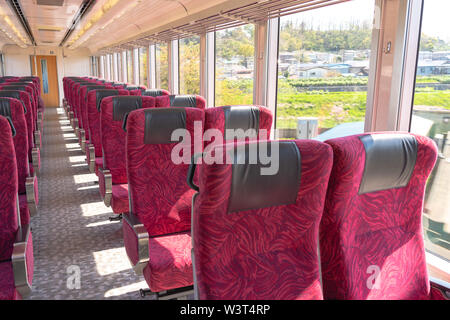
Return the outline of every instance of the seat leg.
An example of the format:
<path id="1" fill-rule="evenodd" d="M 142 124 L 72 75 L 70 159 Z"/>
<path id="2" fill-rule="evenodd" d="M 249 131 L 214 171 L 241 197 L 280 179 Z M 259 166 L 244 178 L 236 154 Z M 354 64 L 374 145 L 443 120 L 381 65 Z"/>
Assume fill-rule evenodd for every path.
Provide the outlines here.
<path id="1" fill-rule="evenodd" d="M 140 289 L 139 293 L 140 293 L 141 298 L 145 298 L 147 295 L 151 295 L 156 294 L 149 289 Z"/>
<path id="2" fill-rule="evenodd" d="M 123 215 L 121 214 L 118 215 L 113 217 L 110 217 L 109 220 L 110 222 L 117 221 L 122 221 L 123 217 Z"/>

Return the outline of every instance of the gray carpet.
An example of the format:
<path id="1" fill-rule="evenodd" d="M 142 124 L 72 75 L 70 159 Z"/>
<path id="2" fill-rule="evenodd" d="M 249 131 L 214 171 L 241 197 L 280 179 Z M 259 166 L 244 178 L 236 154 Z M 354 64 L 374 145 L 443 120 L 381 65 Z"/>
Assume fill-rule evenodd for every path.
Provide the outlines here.
<path id="1" fill-rule="evenodd" d="M 29 299 L 140 299 L 138 290 L 147 286 L 142 276 L 136 276 L 132 270 L 123 246 L 121 222 L 110 223 L 108 217 L 113 215 L 111 210 L 102 203 L 95 174 L 90 174 L 76 137 L 62 109 L 48 108 L 45 112 L 45 120 L 43 136 L 43 147 L 41 152 L 42 168 L 38 178 L 40 196 L 39 213 L 31 221 L 34 246 L 35 268 L 32 293 Z M 80 276 L 77 283 L 77 269 Z"/>

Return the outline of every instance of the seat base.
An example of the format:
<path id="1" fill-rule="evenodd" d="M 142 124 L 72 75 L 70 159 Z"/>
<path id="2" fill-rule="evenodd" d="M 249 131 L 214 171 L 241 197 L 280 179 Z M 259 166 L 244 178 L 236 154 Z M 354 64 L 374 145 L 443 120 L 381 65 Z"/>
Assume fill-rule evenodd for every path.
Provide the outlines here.
<path id="1" fill-rule="evenodd" d="M 12 262 L 7 261 L 0 263 L 0 300 L 20 300 L 22 299 L 20 295 L 15 288 L 14 281 L 14 275 L 13 271 Z"/>

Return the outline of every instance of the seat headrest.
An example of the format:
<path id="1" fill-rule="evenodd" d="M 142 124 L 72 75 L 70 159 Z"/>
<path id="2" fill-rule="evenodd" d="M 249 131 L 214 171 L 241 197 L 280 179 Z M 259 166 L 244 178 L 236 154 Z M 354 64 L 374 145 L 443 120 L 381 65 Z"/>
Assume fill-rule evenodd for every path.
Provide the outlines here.
<path id="1" fill-rule="evenodd" d="M 225 140 L 229 140 L 235 138 L 228 135 L 227 130 L 235 130 L 240 129 L 244 130 L 244 132 L 250 129 L 254 129 L 255 135 L 255 139 L 258 135 L 259 129 L 259 125 L 260 111 L 258 107 L 254 106 L 225 106 L 223 108 L 225 120 Z M 237 137 L 238 139 L 241 137 Z"/>
<path id="2" fill-rule="evenodd" d="M 26 91 L 26 88 L 28 87 L 21 85 L 5 85 L 7 86 L 3 86 L 3 88 L 6 88 L 11 90 Z"/>
<path id="3" fill-rule="evenodd" d="M 0 91 L 0 100 L 2 101 L 3 107 L 1 108 L 7 108 L 10 110 L 11 101 L 10 98 L 17 99 L 22 105 L 24 110 L 24 114 L 27 114 L 27 110 L 25 105 L 24 105 L 23 101 L 20 100 L 20 92 L 16 91 L 11 91 L 11 93 L 9 96 L 8 93 L 10 91 Z M 6 92 L 8 94 L 4 95 L 2 94 Z"/>
<path id="4" fill-rule="evenodd" d="M 165 144 L 176 143 L 179 141 L 172 141 L 171 136 L 174 130 L 179 129 L 186 129 L 186 110 L 183 108 L 162 108 L 158 109 L 148 109 L 144 110 L 145 116 L 145 123 L 144 144 Z"/>
<path id="5" fill-rule="evenodd" d="M 156 97 L 164 95 L 163 92 L 163 90 L 157 89 L 149 89 L 142 92 L 143 97 L 144 96 L 149 96 Z"/>
<path id="6" fill-rule="evenodd" d="M 116 121 L 123 121 L 125 115 L 134 110 L 142 108 L 142 97 L 140 96 L 117 96 L 113 98 L 113 120 Z"/>
<path id="7" fill-rule="evenodd" d="M 100 107 L 102 99 L 106 97 L 111 96 L 119 95 L 119 91 L 114 89 L 102 89 L 96 91 L 96 103 L 97 109 L 100 113 L 101 110 Z"/>
<path id="8" fill-rule="evenodd" d="M 87 97 L 89 92 L 95 90 L 103 89 L 106 88 L 102 85 L 95 85 L 95 84 L 91 86 L 87 86 L 85 99 L 87 102 Z"/>
<path id="9" fill-rule="evenodd" d="M 10 101 L 7 99 L 1 98 L 0 101 L 0 116 L 4 116 L 8 121 L 11 127 L 12 132 L 12 136 L 15 137 L 16 133 L 15 127 L 14 127 L 11 116 Z"/>
<path id="10" fill-rule="evenodd" d="M 244 144 L 238 144 L 232 147 L 232 178 L 228 210 L 229 213 L 239 211 L 251 210 L 274 206 L 287 205 L 295 203 L 297 198 L 301 177 L 301 157 L 300 152 L 295 142 L 291 141 L 262 141 L 264 142 L 252 142 Z M 274 161 L 278 161 L 278 171 L 272 175 L 263 175 L 260 169 L 270 167 L 260 158 L 259 149 L 262 143 L 267 144 L 267 154 Z"/>
<path id="11" fill-rule="evenodd" d="M 170 95 L 169 98 L 170 103 L 169 107 L 190 107 L 195 108 L 197 105 L 196 95 Z"/>
<path id="12" fill-rule="evenodd" d="M 400 188 L 407 186 L 414 170 L 416 162 L 418 145 L 415 137 L 408 134 L 370 134 L 360 136 L 359 138 L 365 149 L 365 164 L 363 176 L 359 188 L 359 194 L 363 194 L 377 191 Z"/>

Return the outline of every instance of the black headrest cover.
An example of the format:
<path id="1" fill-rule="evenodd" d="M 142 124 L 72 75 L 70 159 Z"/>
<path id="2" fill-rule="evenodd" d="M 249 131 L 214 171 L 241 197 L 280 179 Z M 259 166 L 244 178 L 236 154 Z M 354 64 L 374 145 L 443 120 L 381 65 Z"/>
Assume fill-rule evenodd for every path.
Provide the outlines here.
<path id="1" fill-rule="evenodd" d="M 259 124 L 260 112 L 258 107 L 254 106 L 225 106 L 223 108 L 225 119 L 225 140 L 235 139 L 233 136 L 228 136 L 227 130 L 234 130 L 241 129 L 245 132 L 250 129 L 254 129 L 255 137 L 257 137 L 259 130 Z M 246 137 L 234 137 L 241 140 Z"/>
<path id="2" fill-rule="evenodd" d="M 96 93 L 96 103 L 97 109 L 100 113 L 101 110 L 100 107 L 102 99 L 109 96 L 114 96 L 119 94 L 118 90 L 110 89 L 104 89 L 100 90 L 97 90 Z"/>
<path id="3" fill-rule="evenodd" d="M 148 89 L 150 90 L 146 90 L 142 92 L 142 95 L 145 96 L 150 96 L 155 97 L 162 96 L 163 94 L 162 90 L 156 89 Z"/>
<path id="4" fill-rule="evenodd" d="M 359 189 L 359 194 L 363 194 L 377 191 L 400 188 L 407 186 L 414 170 L 416 162 L 418 145 L 414 136 L 407 134 L 369 134 L 358 137 L 365 148 L 365 166 L 363 175 Z"/>
<path id="5" fill-rule="evenodd" d="M 0 99 L 0 116 L 4 116 L 8 121 L 10 125 L 12 132 L 12 136 L 15 137 L 16 133 L 16 131 L 12 121 L 11 115 L 10 102 L 8 99 L 2 99 L 4 98 Z"/>
<path id="6" fill-rule="evenodd" d="M 134 110 L 142 108 L 142 97 L 140 96 L 118 96 L 113 98 L 113 120 L 116 121 L 123 121 L 125 115 Z"/>
<path id="7" fill-rule="evenodd" d="M 28 112 L 24 103 L 21 99 L 20 95 L 20 91 L 14 90 L 0 90 L 0 97 L 9 98 L 13 98 L 18 100 L 21 102 L 24 109 L 24 114 L 26 114 Z"/>
<path id="8" fill-rule="evenodd" d="M 279 157 L 273 154 L 272 161 L 278 161 L 278 164 L 262 164 L 259 155 L 259 146 L 258 142 L 253 142 L 233 148 L 232 182 L 228 208 L 228 213 L 240 211 L 250 210 L 274 206 L 287 205 L 295 203 L 297 198 L 301 177 L 301 155 L 295 142 L 287 141 L 271 141 L 267 143 L 267 153 L 270 157 L 273 149 L 277 153 L 275 144 L 278 144 L 279 152 Z M 266 175 L 261 173 L 261 169 L 271 167 L 278 167 L 278 171 L 272 175 Z M 250 164 L 250 150 L 258 152 L 257 160 Z"/>
<path id="9" fill-rule="evenodd" d="M 169 96 L 170 102 L 170 107 L 191 107 L 195 108 L 197 105 L 196 100 L 196 96 L 194 95 L 171 95 Z"/>
<path id="10" fill-rule="evenodd" d="M 176 143 L 179 141 L 172 141 L 171 136 L 174 130 L 179 129 L 186 129 L 186 111 L 182 108 L 154 108 L 154 109 L 145 109 L 145 125 L 144 144 L 165 144 Z"/>

